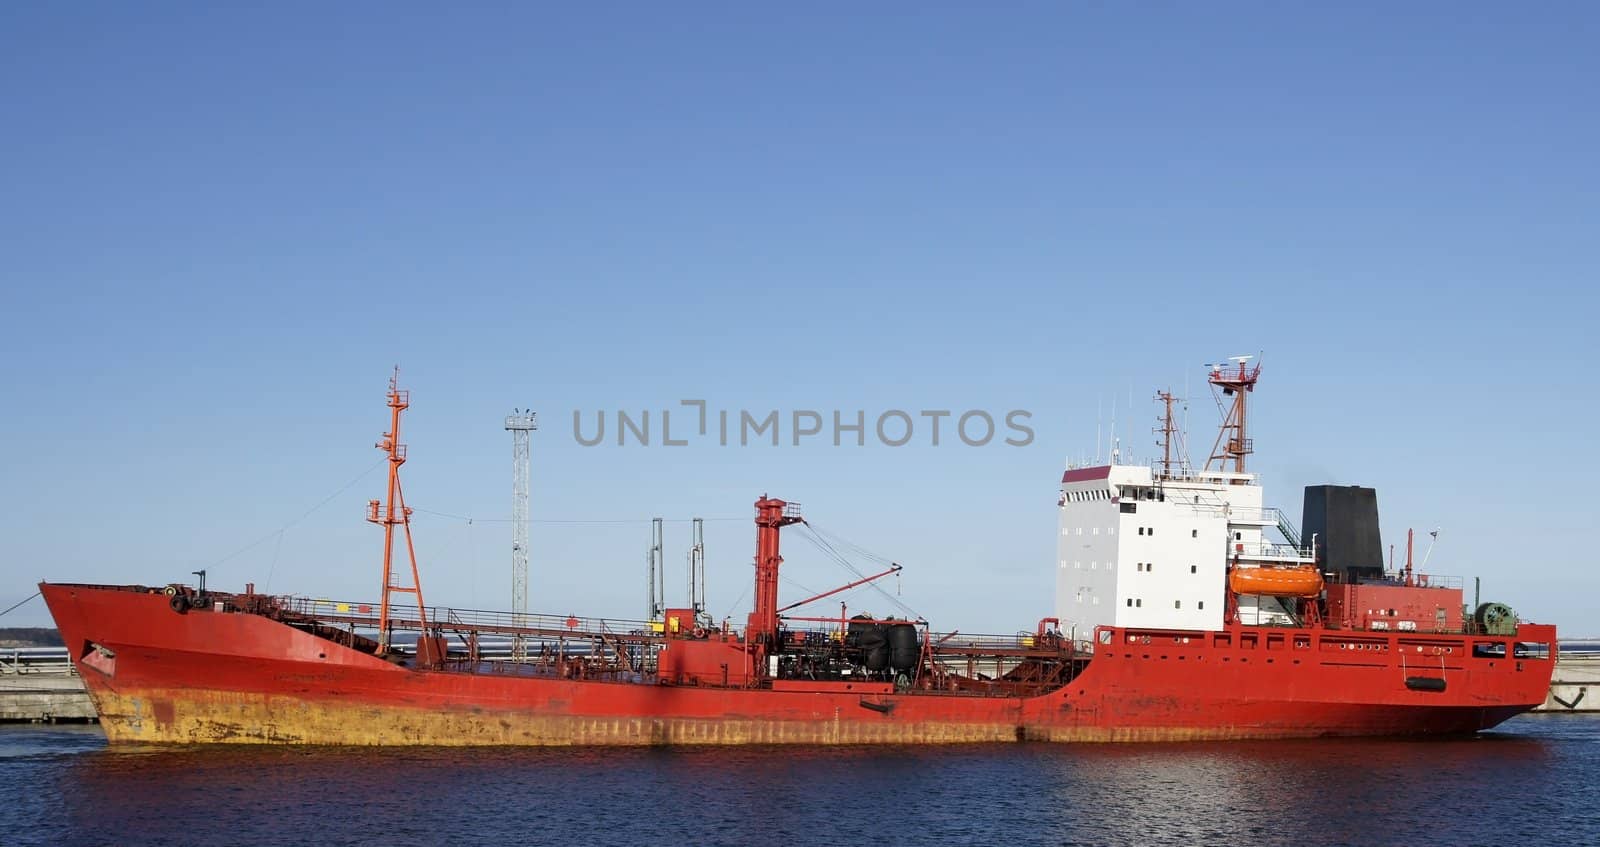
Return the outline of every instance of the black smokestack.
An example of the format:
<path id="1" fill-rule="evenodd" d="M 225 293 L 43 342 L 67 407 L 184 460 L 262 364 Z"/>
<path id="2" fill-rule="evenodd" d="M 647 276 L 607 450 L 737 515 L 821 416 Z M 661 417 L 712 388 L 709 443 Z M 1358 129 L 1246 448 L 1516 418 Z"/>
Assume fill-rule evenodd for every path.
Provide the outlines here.
<path id="1" fill-rule="evenodd" d="M 1321 570 L 1339 574 L 1352 583 L 1367 578 L 1382 578 L 1384 566 L 1375 489 L 1356 486 L 1319 485 L 1306 487 L 1303 506 L 1302 543 L 1311 544 L 1312 534 L 1316 535 L 1316 553 Z"/>

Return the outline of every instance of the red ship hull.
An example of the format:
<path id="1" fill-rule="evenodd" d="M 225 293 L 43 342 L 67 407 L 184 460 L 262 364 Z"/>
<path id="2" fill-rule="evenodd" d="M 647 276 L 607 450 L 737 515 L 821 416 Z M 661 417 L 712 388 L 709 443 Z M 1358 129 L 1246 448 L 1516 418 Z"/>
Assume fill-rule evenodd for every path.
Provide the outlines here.
<path id="1" fill-rule="evenodd" d="M 1325 736 L 1466 734 L 1490 728 L 1545 701 L 1554 663 L 1555 627 L 1523 624 L 1515 637 L 1230 626 L 1221 632 L 1182 632 L 1105 628 L 1095 631 L 1095 656 L 1070 682 L 1043 695 L 1024 697 L 945 691 L 896 691 L 888 684 L 769 682 L 763 687 L 720 687 L 577 679 L 494 672 L 406 668 L 259 614 L 239 610 L 174 614 L 165 595 L 134 587 L 45 584 L 40 587 L 112 742 L 339 744 L 343 745 L 812 744 L 1268 739 Z"/>

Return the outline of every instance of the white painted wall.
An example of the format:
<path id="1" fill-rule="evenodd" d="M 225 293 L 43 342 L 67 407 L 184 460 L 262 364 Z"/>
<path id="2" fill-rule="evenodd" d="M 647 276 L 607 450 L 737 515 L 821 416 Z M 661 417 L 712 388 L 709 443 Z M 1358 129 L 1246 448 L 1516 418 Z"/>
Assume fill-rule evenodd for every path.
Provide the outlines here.
<path id="1" fill-rule="evenodd" d="M 1058 542 L 1056 608 L 1064 627 L 1085 638 L 1095 626 L 1106 625 L 1216 631 L 1224 624 L 1227 564 L 1237 543 L 1254 550 L 1265 538 L 1259 520 L 1264 494 L 1251 475 L 1229 479 L 1155 480 L 1148 466 L 1110 466 L 1101 477 L 1062 484 Z M 1228 522 L 1229 512 L 1257 521 L 1255 525 Z"/>
<path id="2" fill-rule="evenodd" d="M 1216 510 L 1196 510 L 1193 505 L 1170 498 L 1166 500 L 1142 499 L 1131 502 L 1134 512 L 1119 511 L 1120 527 L 1118 625 L 1193 630 L 1216 630 L 1222 627 L 1225 607 L 1226 521 Z"/>
<path id="3" fill-rule="evenodd" d="M 1064 629 L 1081 639 L 1090 637 L 1095 626 L 1115 624 L 1118 574 L 1115 565 L 1117 558 L 1118 507 L 1112 500 L 1112 491 L 1107 478 L 1063 484 L 1058 538 L 1056 610 Z"/>

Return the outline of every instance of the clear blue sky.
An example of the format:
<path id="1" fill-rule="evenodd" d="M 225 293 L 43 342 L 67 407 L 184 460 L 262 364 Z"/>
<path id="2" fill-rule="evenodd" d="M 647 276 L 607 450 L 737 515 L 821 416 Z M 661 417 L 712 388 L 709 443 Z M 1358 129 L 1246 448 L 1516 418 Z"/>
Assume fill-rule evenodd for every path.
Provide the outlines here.
<path id="1" fill-rule="evenodd" d="M 400 4 L 13 4 L 0 11 L 4 155 L 0 157 L 0 608 L 29 595 L 36 580 L 166 583 L 208 565 L 215 584 L 356 599 L 376 594 L 378 535 L 361 510 L 383 487 L 378 470 L 306 515 L 375 462 L 387 370 L 398 362 L 411 395 L 409 498 L 429 511 L 501 519 L 510 513 L 510 443 L 500 420 L 516 404 L 539 409 L 533 511 L 541 519 L 627 521 L 534 527 L 534 608 L 638 616 L 649 516 L 734 518 L 708 528 L 711 611 L 741 615 L 748 604 L 751 500 L 765 490 L 801 502 L 819 525 L 906 565 L 900 597 L 944 629 L 1012 631 L 1051 611 L 1057 484 L 1064 458 L 1094 452 L 1097 408 L 1117 400 L 1124 443 L 1148 452 L 1154 388 L 1189 384 L 1195 443 L 1209 447 L 1215 410 L 1199 387 L 1203 364 L 1234 353 L 1266 353 L 1253 434 L 1270 501 L 1298 514 L 1301 485 L 1333 481 L 1377 486 L 1387 542 L 1442 526 L 1432 571 L 1484 578 L 1486 595 L 1581 635 L 1600 632 L 1590 498 L 1596 347 L 1600 14 L 1592 4 L 1063 4 L 826 4 L 806 11 L 760 4 L 480 5 L 460 13 Z M 660 409 L 697 396 L 723 409 L 1030 409 L 1038 438 L 1028 447 L 578 447 L 571 434 L 572 411 Z M 509 527 L 419 513 L 416 527 L 430 601 L 480 607 L 509 605 Z M 849 579 L 797 537 L 789 543 L 787 596 Z M 681 595 L 684 524 L 667 533 L 673 599 Z M 44 624 L 37 600 L 0 624 Z"/>

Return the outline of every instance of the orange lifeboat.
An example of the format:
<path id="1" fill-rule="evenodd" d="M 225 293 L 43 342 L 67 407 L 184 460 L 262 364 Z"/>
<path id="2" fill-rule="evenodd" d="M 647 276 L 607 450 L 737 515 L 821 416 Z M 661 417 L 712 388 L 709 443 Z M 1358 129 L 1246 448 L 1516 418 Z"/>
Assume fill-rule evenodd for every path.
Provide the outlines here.
<path id="1" fill-rule="evenodd" d="M 1297 566 L 1293 567 L 1259 567 L 1234 569 L 1229 578 L 1230 589 L 1236 594 L 1310 598 L 1318 596 L 1323 589 L 1323 577 L 1313 566 Z"/>

